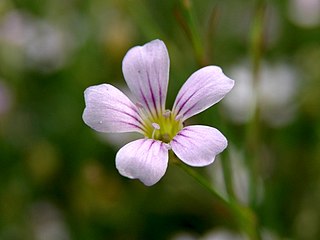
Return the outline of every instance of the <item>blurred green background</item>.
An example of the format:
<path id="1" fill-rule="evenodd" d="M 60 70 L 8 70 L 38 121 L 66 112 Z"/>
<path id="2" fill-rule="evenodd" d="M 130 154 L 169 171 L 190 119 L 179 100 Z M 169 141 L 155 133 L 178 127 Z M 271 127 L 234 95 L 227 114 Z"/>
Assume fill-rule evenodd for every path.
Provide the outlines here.
<path id="1" fill-rule="evenodd" d="M 219 128 L 229 140 L 229 147 L 211 166 L 195 170 L 204 175 L 224 197 L 233 192 L 236 200 L 254 211 L 264 239 L 319 239 L 320 235 L 320 67 L 320 0 L 247 1 L 211 1 L 101 0 L 0 0 L 0 240 L 142 239 L 243 239 L 236 221 L 209 192 L 177 167 L 170 165 L 167 173 L 159 183 L 151 187 L 146 187 L 138 181 L 124 178 L 116 170 L 114 160 L 117 151 L 132 135 L 98 134 L 83 123 L 82 114 L 84 107 L 83 91 L 89 86 L 108 82 L 127 92 L 121 69 L 122 57 L 132 47 L 159 38 L 166 43 L 171 61 L 167 108 L 171 107 L 178 90 L 189 76 L 202 66 L 212 64 L 221 66 L 226 74 L 237 82 L 233 91 L 217 105 L 187 122 L 205 124 Z M 226 172 L 224 161 L 230 165 Z"/>

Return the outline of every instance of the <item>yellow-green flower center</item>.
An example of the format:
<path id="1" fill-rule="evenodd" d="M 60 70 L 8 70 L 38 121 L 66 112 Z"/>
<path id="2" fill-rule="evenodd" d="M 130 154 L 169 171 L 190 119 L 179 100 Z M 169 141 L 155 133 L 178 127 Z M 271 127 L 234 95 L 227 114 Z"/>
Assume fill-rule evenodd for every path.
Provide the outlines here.
<path id="1" fill-rule="evenodd" d="M 183 127 L 182 122 L 178 119 L 176 119 L 176 116 L 169 111 L 166 111 L 165 113 L 157 117 L 150 117 L 144 120 L 145 126 L 145 136 L 149 138 L 162 141 L 166 143 L 169 143 L 174 137 Z"/>

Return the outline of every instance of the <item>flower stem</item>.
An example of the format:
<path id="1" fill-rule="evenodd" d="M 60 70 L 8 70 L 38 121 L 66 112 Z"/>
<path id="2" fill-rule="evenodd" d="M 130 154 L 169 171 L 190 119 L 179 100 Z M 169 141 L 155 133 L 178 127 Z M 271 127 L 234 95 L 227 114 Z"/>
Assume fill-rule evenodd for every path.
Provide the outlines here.
<path id="1" fill-rule="evenodd" d="M 223 158 L 223 154 L 221 154 L 221 161 L 223 172 L 223 174 L 226 190 L 230 201 L 236 201 L 236 196 L 234 190 L 233 183 L 232 168 L 231 170 L 230 158 Z"/>
<path id="2" fill-rule="evenodd" d="M 247 157 L 247 164 L 249 169 L 250 175 L 250 194 L 250 202 L 252 206 L 256 206 L 257 202 L 258 163 L 259 158 L 260 134 L 260 110 L 257 104 L 253 116 L 247 127 L 246 145 L 248 152 L 252 153 Z M 251 32 L 250 43 L 251 56 L 252 66 L 252 74 L 254 91 L 258 93 L 258 87 L 260 79 L 260 72 L 262 55 L 263 51 L 264 37 L 264 29 L 266 13 L 266 5 L 263 0 L 257 2 L 255 16 L 253 20 Z"/>
<path id="3" fill-rule="evenodd" d="M 257 224 L 257 221 L 255 215 L 252 210 L 238 203 L 234 200 L 229 200 L 220 195 L 203 176 L 193 169 L 182 163 L 176 159 L 174 162 L 189 175 L 194 178 L 197 182 L 210 192 L 215 198 L 217 200 L 231 213 L 239 228 L 248 235 L 249 239 L 254 240 L 259 240 L 261 239 Z"/>
<path id="4" fill-rule="evenodd" d="M 227 199 L 226 199 L 217 192 L 205 178 L 196 171 L 193 169 L 182 163 L 178 163 L 179 167 L 184 170 L 187 174 L 191 176 L 201 185 L 205 188 L 217 199 L 226 205 L 230 204 L 229 203 Z"/>
<path id="5" fill-rule="evenodd" d="M 199 31 L 198 30 L 195 17 L 194 16 L 192 9 L 192 4 L 191 0 L 180 0 L 179 3 L 179 10 L 175 12 L 176 17 L 183 29 L 186 33 L 187 36 L 191 42 L 194 51 L 195 57 L 199 65 L 202 66 L 207 65 L 207 59 L 206 61 L 205 51 L 202 38 Z"/>

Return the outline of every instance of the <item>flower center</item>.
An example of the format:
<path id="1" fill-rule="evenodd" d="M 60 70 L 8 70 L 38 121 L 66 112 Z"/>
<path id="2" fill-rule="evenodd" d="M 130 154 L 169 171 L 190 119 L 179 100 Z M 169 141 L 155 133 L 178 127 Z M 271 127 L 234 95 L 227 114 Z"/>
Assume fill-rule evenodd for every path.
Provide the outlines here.
<path id="1" fill-rule="evenodd" d="M 146 137 L 153 139 L 162 141 L 166 143 L 169 143 L 174 137 L 183 127 L 182 123 L 171 111 L 167 110 L 160 116 L 156 117 L 151 117 L 147 118 L 144 122 L 146 126 L 145 133 L 144 133 Z"/>

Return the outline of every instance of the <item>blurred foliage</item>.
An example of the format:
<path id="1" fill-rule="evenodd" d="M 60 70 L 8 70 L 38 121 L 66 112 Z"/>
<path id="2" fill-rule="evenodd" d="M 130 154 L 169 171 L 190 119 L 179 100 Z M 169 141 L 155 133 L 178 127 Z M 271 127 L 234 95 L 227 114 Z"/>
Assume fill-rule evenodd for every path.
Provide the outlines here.
<path id="1" fill-rule="evenodd" d="M 157 185 L 147 188 L 137 181 L 129 180 L 119 175 L 114 165 L 115 155 L 120 146 L 114 136 L 104 136 L 95 132 L 84 124 L 81 117 L 84 107 L 83 92 L 88 86 L 108 82 L 125 90 L 121 69 L 122 58 L 129 48 L 159 38 L 167 44 L 171 62 L 168 101 L 170 107 L 178 90 L 191 73 L 204 65 L 217 64 L 240 85 L 240 78 L 253 79 L 253 90 L 245 93 L 224 104 L 224 100 L 209 110 L 195 117 L 189 121 L 215 126 L 228 137 L 229 147 L 212 166 L 196 170 L 212 181 L 223 194 L 228 191 L 223 183 L 221 162 L 226 161 L 230 163 L 229 181 L 234 184 L 235 198 L 254 210 L 265 239 L 318 239 L 320 235 L 320 107 L 320 69 L 320 4 L 318 0 L 252 1 L 198 1 L 184 0 L 166 1 L 144 0 L 45 0 L 1 0 L 0 5 L 0 240 L 23 239 L 80 239 L 173 239 L 180 233 L 186 233 L 197 238 L 217 229 L 239 232 L 236 220 L 210 194 L 176 166 L 170 166 L 166 175 Z M 249 112 L 240 122 L 233 116 Z M 291 87 L 295 88 L 288 98 L 282 99 Z M 289 88 L 282 80 L 290 75 Z M 281 74 L 275 73 L 279 66 Z M 282 65 L 291 66 L 283 70 Z M 265 7 L 259 10 L 260 3 Z"/>

